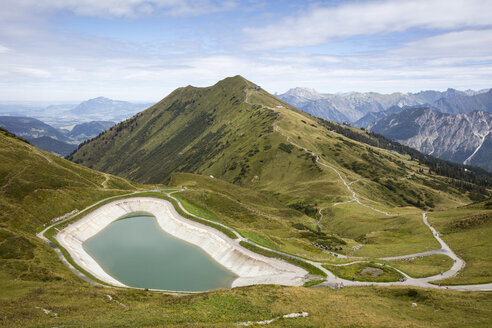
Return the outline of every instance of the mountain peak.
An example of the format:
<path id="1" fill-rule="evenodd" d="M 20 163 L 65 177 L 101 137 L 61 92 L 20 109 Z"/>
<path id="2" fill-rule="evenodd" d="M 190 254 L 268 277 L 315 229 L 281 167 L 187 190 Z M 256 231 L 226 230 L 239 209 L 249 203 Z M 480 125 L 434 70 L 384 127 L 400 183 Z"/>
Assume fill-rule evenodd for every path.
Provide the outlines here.
<path id="1" fill-rule="evenodd" d="M 320 98 L 323 96 L 313 88 L 311 88 L 295 87 L 288 90 L 285 94 L 285 95 L 306 98 L 311 99 Z"/>
<path id="2" fill-rule="evenodd" d="M 240 75 L 234 75 L 236 76 L 228 77 L 227 77 L 217 82 L 215 85 L 244 85 L 245 87 L 257 85 L 249 81 Z"/>
<path id="3" fill-rule="evenodd" d="M 91 98 L 89 99 L 82 102 L 82 103 L 85 102 L 91 102 L 98 101 L 96 102 L 105 101 L 112 101 L 112 100 L 103 96 L 97 96 L 99 97 Z"/>

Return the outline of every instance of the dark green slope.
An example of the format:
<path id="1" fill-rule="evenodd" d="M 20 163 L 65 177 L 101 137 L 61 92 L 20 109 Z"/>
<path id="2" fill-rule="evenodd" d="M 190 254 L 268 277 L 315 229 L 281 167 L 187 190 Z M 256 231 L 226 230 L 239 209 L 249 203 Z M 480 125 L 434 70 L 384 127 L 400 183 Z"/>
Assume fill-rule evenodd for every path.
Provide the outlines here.
<path id="1" fill-rule="evenodd" d="M 178 89 L 152 107 L 121 123 L 80 147 L 70 158 L 75 162 L 100 170 L 124 176 L 140 182 L 164 182 L 175 171 L 212 173 L 208 169 L 219 160 L 223 166 L 220 172 L 213 170 L 218 175 L 223 175 L 237 165 L 232 159 L 239 153 L 254 152 L 262 136 L 273 133 L 272 126 L 278 115 L 271 110 L 244 103 L 246 89 L 254 85 L 241 77 L 238 76 L 221 81 L 210 88 L 195 88 L 190 86 Z M 239 172 L 246 170 L 245 166 L 241 166 Z"/>

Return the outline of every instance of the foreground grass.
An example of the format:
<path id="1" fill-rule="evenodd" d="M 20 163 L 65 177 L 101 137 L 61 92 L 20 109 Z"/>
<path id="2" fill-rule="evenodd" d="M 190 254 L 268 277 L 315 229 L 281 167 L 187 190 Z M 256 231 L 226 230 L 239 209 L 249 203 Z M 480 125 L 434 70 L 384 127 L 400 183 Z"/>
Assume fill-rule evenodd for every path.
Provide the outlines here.
<path id="1" fill-rule="evenodd" d="M 325 264 L 322 266 L 329 270 L 334 274 L 339 277 L 348 280 L 352 280 L 370 282 L 394 282 L 399 280 L 404 277 L 400 273 L 393 269 L 386 266 L 379 265 L 374 263 L 354 263 L 354 264 L 339 266 Z M 385 272 L 378 276 L 374 276 L 363 274 L 362 275 L 362 271 L 366 268 L 375 268 L 380 269 Z"/>
<path id="2" fill-rule="evenodd" d="M 452 259 L 445 255 L 436 254 L 436 255 L 427 256 L 401 260 L 387 261 L 388 264 L 404 272 L 410 276 L 414 278 L 420 278 L 432 276 L 448 270 L 452 267 L 453 263 Z"/>
<path id="3" fill-rule="evenodd" d="M 13 281 L 10 277 L 0 276 L 0 327 L 51 327 L 55 326 L 98 327 L 179 327 L 189 326 L 210 327 L 237 327 L 238 322 L 266 320 L 290 313 L 304 311 L 310 313 L 307 318 L 283 319 L 268 326 L 270 327 L 363 327 L 487 327 L 492 315 L 492 299 L 489 293 L 467 293 L 404 288 L 400 287 L 374 288 L 368 287 L 334 290 L 327 288 L 310 289 L 299 287 L 284 287 L 268 285 L 221 290 L 198 295 L 176 296 L 153 292 L 95 287 L 84 284 L 61 282 L 51 282 Z M 40 307 L 57 312 L 57 317 L 43 313 Z M 106 296 L 111 295 L 113 302 Z M 411 305 L 417 303 L 417 308 Z"/>

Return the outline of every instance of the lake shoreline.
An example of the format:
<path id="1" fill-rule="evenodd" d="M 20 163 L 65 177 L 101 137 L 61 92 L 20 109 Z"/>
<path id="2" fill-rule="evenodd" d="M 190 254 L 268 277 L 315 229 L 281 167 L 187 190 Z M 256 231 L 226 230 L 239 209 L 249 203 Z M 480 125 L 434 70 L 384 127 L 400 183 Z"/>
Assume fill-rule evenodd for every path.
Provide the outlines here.
<path id="1" fill-rule="evenodd" d="M 111 223 L 134 213 L 145 213 L 154 217 L 162 230 L 171 235 L 199 247 L 220 264 L 238 276 L 232 283 L 232 287 L 245 286 L 259 284 L 278 284 L 288 286 L 300 286 L 305 282 L 307 273 L 304 269 L 274 258 L 269 258 L 246 249 L 239 245 L 239 241 L 233 240 L 221 232 L 213 228 L 182 217 L 169 201 L 151 197 L 134 197 L 117 200 L 102 206 L 60 231 L 55 238 L 70 254 L 75 262 L 98 279 L 110 285 L 121 287 L 129 287 L 108 274 L 104 270 L 83 248 L 84 241 L 95 235 Z"/>

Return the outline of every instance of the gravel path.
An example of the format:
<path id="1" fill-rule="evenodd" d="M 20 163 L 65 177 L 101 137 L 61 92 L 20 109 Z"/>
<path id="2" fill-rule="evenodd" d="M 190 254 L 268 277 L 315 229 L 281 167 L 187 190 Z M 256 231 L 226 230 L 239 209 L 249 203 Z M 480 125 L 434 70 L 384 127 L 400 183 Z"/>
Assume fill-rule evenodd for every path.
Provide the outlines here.
<path id="1" fill-rule="evenodd" d="M 492 284 L 452 286 L 442 287 L 428 283 L 430 282 L 440 280 L 456 276 L 461 269 L 465 266 L 465 262 L 455 254 L 447 244 L 440 238 L 439 234 L 428 222 L 426 213 L 422 213 L 423 222 L 431 231 L 434 237 L 441 244 L 441 249 L 420 253 L 411 254 L 394 257 L 380 258 L 380 260 L 401 259 L 419 256 L 426 256 L 436 254 L 441 254 L 449 256 L 454 262 L 452 268 L 441 274 L 429 277 L 421 278 L 412 278 L 398 269 L 387 265 L 392 268 L 403 274 L 406 278 L 405 282 L 385 283 L 379 283 L 350 281 L 338 278 L 330 272 L 322 267 L 320 263 L 304 260 L 318 267 L 329 275 L 326 282 L 317 286 L 333 286 L 337 283 L 342 283 L 346 286 L 388 285 L 405 285 L 430 288 L 444 288 L 456 290 L 471 291 L 487 291 L 492 290 Z M 360 205 L 372 210 L 386 215 L 391 217 L 392 214 L 372 207 L 361 202 L 350 186 L 353 183 L 347 183 L 338 170 L 331 165 L 321 162 L 319 155 L 310 150 L 295 143 L 285 134 L 280 130 L 277 122 L 274 126 L 276 132 L 279 132 L 290 144 L 309 153 L 316 158 L 316 162 L 321 165 L 332 169 L 338 176 L 347 189 L 352 195 L 354 201 Z M 336 255 L 340 258 L 351 258 L 345 255 L 329 252 Z M 354 263 L 358 263 L 363 261 L 356 261 L 340 265 L 349 265 Z"/>

